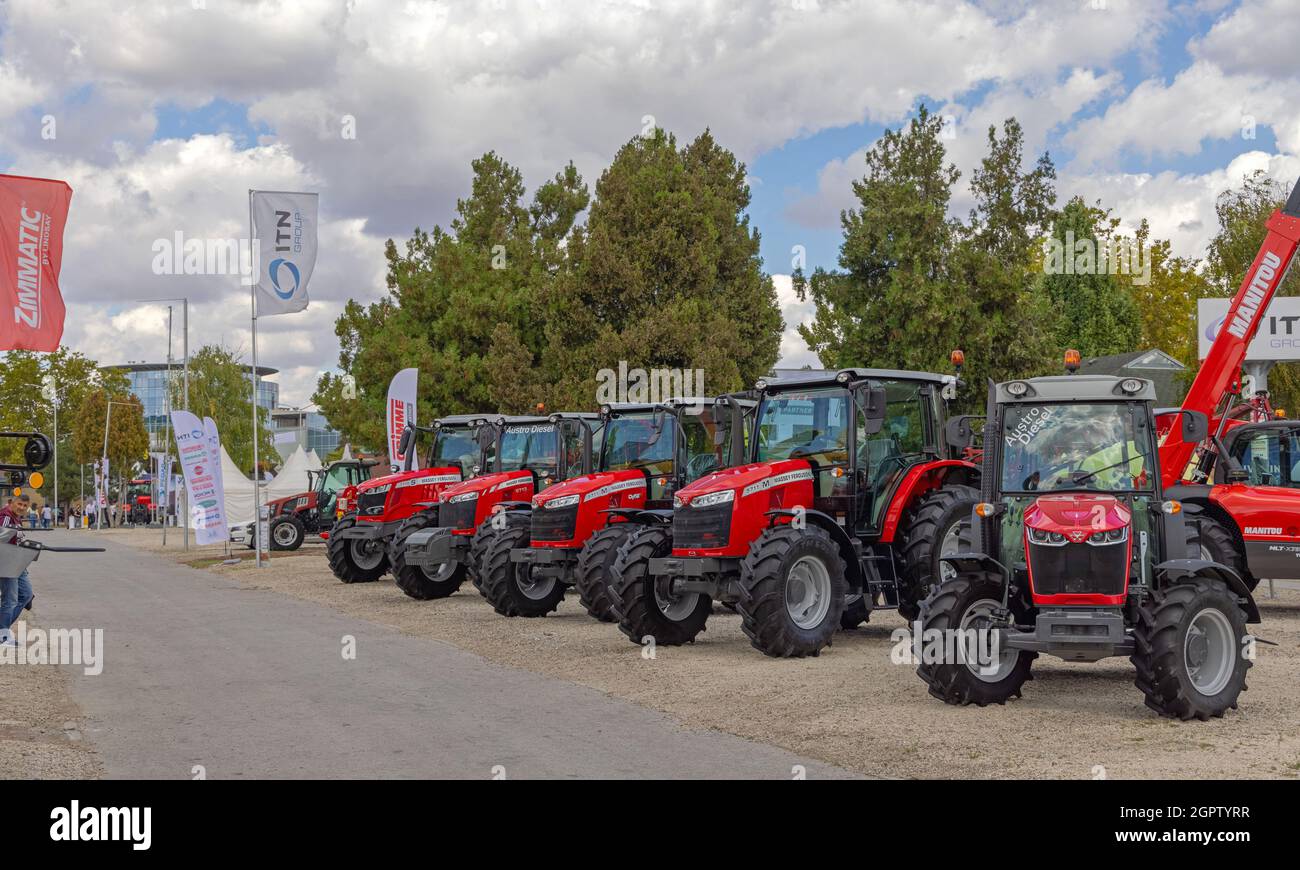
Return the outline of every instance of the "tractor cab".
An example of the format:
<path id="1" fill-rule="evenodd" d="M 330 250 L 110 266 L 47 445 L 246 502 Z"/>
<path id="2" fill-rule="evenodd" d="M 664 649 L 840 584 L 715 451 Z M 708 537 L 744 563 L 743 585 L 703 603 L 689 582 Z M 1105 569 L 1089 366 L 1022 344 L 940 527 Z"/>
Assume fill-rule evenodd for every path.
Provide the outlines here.
<path id="1" fill-rule="evenodd" d="M 944 558 L 954 570 L 921 606 L 921 638 L 936 639 L 951 631 L 985 633 L 980 647 L 997 651 L 985 660 L 967 652 L 959 637 L 955 656 L 924 656 L 917 671 L 937 697 L 954 704 L 1002 703 L 1019 691 L 1039 653 L 1088 663 L 1119 654 L 1131 656 L 1148 706 L 1163 715 L 1187 718 L 1223 715 L 1244 686 L 1246 623 L 1260 620 L 1243 578 L 1231 567 L 1213 561 L 1201 545 L 1196 518 L 1162 488 L 1153 383 L 1141 378 L 1068 375 L 1007 382 L 991 387 L 984 439 L 983 489 L 958 553 Z M 1181 439 L 1194 443 L 1207 438 L 1208 420 L 1202 412 L 1180 411 Z"/>

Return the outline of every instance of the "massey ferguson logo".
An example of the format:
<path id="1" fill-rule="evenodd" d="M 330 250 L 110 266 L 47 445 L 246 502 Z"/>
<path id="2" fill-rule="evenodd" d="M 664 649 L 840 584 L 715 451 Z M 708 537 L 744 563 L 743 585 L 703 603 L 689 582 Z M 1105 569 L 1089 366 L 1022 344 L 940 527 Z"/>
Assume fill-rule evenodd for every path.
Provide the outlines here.
<path id="1" fill-rule="evenodd" d="M 1254 322 L 1259 313 L 1261 303 L 1267 294 L 1281 264 L 1280 258 L 1272 252 L 1266 252 L 1264 257 L 1238 307 L 1232 315 L 1232 320 L 1228 327 L 1229 333 L 1238 338 L 1245 339 L 1249 333 Z"/>
<path id="2" fill-rule="evenodd" d="M 802 469 L 783 473 L 766 478 L 745 487 L 742 492 L 742 498 L 747 496 L 789 483 L 806 480 L 811 481 L 813 477 L 812 471 L 808 469 Z"/>
<path id="3" fill-rule="evenodd" d="M 46 258 L 49 224 L 48 216 L 39 211 L 23 207 L 20 211 L 16 283 L 17 289 L 17 303 L 13 308 L 14 321 L 35 329 L 40 327 L 41 299 L 41 267 Z"/>
<path id="4" fill-rule="evenodd" d="M 1074 530 L 1067 533 L 1068 538 L 1075 543 L 1081 543 L 1087 538 L 1087 532 L 1080 530 Z"/>

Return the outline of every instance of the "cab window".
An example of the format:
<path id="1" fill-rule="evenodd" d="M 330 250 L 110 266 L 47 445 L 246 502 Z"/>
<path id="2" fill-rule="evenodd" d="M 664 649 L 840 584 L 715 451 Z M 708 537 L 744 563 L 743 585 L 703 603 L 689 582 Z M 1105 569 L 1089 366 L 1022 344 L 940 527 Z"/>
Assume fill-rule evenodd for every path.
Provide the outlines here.
<path id="1" fill-rule="evenodd" d="M 1260 486 L 1280 486 L 1300 488 L 1300 433 L 1290 433 L 1279 430 L 1265 430 L 1250 435 L 1239 440 L 1233 450 L 1234 456 L 1248 475 L 1248 484 Z"/>
<path id="2" fill-rule="evenodd" d="M 806 459 L 813 466 L 816 476 L 815 494 L 820 497 L 844 494 L 847 486 L 849 419 L 849 396 L 845 389 L 824 389 L 802 392 L 778 393 L 764 400 L 758 423 L 758 462 L 785 459 Z"/>

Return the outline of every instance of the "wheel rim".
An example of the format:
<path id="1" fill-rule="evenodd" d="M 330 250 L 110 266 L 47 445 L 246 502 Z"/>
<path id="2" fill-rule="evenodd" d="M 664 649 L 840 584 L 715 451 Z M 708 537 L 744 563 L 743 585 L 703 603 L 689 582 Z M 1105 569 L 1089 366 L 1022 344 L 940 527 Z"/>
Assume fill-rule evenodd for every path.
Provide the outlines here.
<path id="1" fill-rule="evenodd" d="M 801 629 L 811 629 L 821 624 L 830 610 L 832 585 L 828 568 L 821 559 L 810 555 L 799 558 L 790 569 L 785 586 L 785 599 L 787 611 L 794 624 Z"/>
<path id="2" fill-rule="evenodd" d="M 958 569 L 946 561 L 942 561 L 942 557 L 958 555 L 960 548 L 960 522 L 954 522 L 950 527 L 940 543 L 938 575 L 941 582 L 946 582 L 955 577 Z"/>
<path id="3" fill-rule="evenodd" d="M 294 543 L 297 537 L 296 530 L 291 523 L 285 522 L 277 526 L 273 532 L 273 537 L 276 543 L 282 546 L 288 546 Z"/>
<path id="4" fill-rule="evenodd" d="M 669 620 L 675 622 L 681 621 L 693 613 L 698 605 L 700 597 L 699 593 L 691 592 L 680 594 L 673 594 L 670 589 L 671 577 L 663 581 L 654 583 L 654 595 L 656 604 L 661 613 Z"/>
<path id="5" fill-rule="evenodd" d="M 433 571 L 428 566 L 421 566 L 421 570 L 426 579 L 435 582 L 445 581 L 451 575 L 453 568 L 452 562 L 440 563 Z"/>
<path id="6" fill-rule="evenodd" d="M 968 656 L 965 662 L 968 669 L 977 679 L 987 683 L 996 683 L 1007 677 L 1017 664 L 1019 652 L 1012 649 L 1000 649 L 996 670 L 990 674 L 977 662 L 971 661 Z M 960 626 L 962 631 L 973 629 L 990 629 L 993 624 L 992 615 L 1001 606 L 1000 602 L 989 599 L 980 599 L 970 605 L 963 615 Z"/>
<path id="7" fill-rule="evenodd" d="M 353 562 L 359 570 L 370 570 L 378 567 L 382 561 L 384 555 L 382 550 L 373 542 L 362 540 L 355 540 L 350 543 L 350 552 Z"/>
<path id="8" fill-rule="evenodd" d="M 1228 617 L 1217 608 L 1205 608 L 1196 614 L 1189 623 L 1183 645 L 1184 666 L 1190 681 L 1197 691 L 1206 696 L 1216 695 L 1224 689 L 1230 681 L 1235 661 L 1234 633 Z"/>
<path id="9" fill-rule="evenodd" d="M 534 579 L 530 569 L 525 567 L 516 572 L 516 582 L 520 592 L 527 599 L 536 601 L 544 599 L 551 594 L 556 582 L 555 577 Z"/>

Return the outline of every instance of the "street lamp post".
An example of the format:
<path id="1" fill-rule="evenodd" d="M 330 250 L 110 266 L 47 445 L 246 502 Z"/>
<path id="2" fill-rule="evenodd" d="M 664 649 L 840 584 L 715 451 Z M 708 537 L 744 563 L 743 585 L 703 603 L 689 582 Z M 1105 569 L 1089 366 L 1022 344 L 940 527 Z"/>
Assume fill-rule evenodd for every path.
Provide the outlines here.
<path id="1" fill-rule="evenodd" d="M 157 299 L 142 299 L 136 301 L 148 303 L 180 302 L 182 309 L 182 352 L 183 356 L 182 393 L 183 410 L 189 411 L 189 387 L 188 366 L 189 362 L 188 341 L 188 297 L 181 296 Z M 184 538 L 184 547 L 187 551 L 189 547 L 188 526 L 188 490 L 182 477 L 180 493 L 181 497 L 181 512 L 184 522 L 180 523 Z M 167 400 L 170 406 L 171 330 L 172 307 L 168 306 L 168 361 Z M 164 446 L 164 461 L 168 467 L 164 471 L 170 478 L 170 433 Z M 164 515 L 164 546 L 166 538 L 166 519 Z M 167 415 L 169 434 L 170 432 L 170 410 Z"/>
<path id="2" fill-rule="evenodd" d="M 105 503 L 102 509 L 107 513 L 108 477 L 104 474 L 107 456 L 110 423 L 111 419 L 111 408 L 114 404 L 129 407 L 136 407 L 133 403 L 121 401 L 106 400 L 106 420 L 104 433 L 103 450 L 101 457 L 101 470 L 100 477 L 103 487 L 103 494 Z M 102 531 L 103 525 L 103 518 L 100 513 L 101 506 L 96 504 L 97 523 Z"/>

